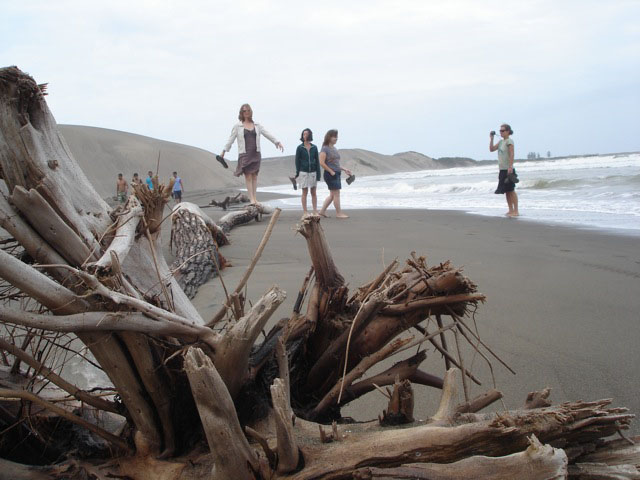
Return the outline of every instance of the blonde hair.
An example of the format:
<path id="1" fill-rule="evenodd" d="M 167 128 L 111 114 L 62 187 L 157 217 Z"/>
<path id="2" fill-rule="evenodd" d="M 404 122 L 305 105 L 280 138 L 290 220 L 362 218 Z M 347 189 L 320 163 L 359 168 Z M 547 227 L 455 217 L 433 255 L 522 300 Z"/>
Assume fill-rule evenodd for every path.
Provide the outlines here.
<path id="1" fill-rule="evenodd" d="M 245 120 L 244 119 L 243 111 L 242 111 L 245 107 L 248 108 L 249 112 L 249 119 L 252 123 L 253 121 L 252 115 L 253 113 L 251 106 L 249 104 L 245 103 L 240 108 L 238 117 L 241 122 Z"/>

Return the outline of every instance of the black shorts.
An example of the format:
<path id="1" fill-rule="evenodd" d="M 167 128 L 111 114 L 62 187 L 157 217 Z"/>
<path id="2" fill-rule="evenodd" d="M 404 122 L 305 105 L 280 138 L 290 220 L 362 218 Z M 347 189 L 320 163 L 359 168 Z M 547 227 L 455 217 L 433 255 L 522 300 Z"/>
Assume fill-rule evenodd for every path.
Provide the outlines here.
<path id="1" fill-rule="evenodd" d="M 494 193 L 497 194 L 502 194 L 514 191 L 515 187 L 515 184 L 509 181 L 504 182 L 507 178 L 508 170 L 500 170 L 499 173 L 498 184 L 497 188 Z M 513 169 L 514 174 L 516 169 Z"/>
<path id="2" fill-rule="evenodd" d="M 181 201 L 182 197 L 182 191 L 180 190 L 176 190 L 178 191 L 173 191 L 172 195 L 173 195 L 174 200 Z"/>
<path id="3" fill-rule="evenodd" d="M 329 190 L 341 190 L 341 174 L 339 171 L 335 171 L 335 175 L 332 176 L 328 171 L 324 171 L 323 177 L 325 182 L 327 185 Z"/>

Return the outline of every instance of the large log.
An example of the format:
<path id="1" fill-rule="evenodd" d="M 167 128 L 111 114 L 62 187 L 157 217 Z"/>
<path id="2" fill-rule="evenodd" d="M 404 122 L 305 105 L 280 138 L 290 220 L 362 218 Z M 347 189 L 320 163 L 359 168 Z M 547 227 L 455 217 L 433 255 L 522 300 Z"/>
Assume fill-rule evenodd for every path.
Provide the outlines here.
<path id="1" fill-rule="evenodd" d="M 547 445 L 543 445 L 532 435 L 530 446 L 525 451 L 500 457 L 473 456 L 456 462 L 443 464 L 428 463 L 422 464 L 408 464 L 401 467 L 389 468 L 383 468 L 369 467 L 357 470 L 354 474 L 354 478 L 361 480 L 378 479 L 392 479 L 455 480 L 464 479 L 487 480 L 558 480 L 565 479 L 567 475 L 567 457 L 564 451 Z"/>

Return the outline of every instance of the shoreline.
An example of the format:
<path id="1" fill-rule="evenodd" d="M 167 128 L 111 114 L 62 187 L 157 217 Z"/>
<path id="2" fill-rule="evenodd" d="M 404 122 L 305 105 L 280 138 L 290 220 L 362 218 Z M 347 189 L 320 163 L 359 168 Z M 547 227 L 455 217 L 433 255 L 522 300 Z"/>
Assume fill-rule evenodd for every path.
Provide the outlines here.
<path id="1" fill-rule="evenodd" d="M 429 265 L 449 260 L 479 286 L 479 291 L 487 295 L 487 302 L 479 307 L 476 318 L 481 337 L 518 372 L 515 377 L 498 364 L 494 364 L 497 386 L 505 395 L 505 404 L 510 408 L 521 406 L 528 392 L 551 386 L 553 402 L 579 399 L 590 400 L 613 397 L 616 405 L 629 407 L 632 412 L 640 411 L 640 400 L 634 393 L 640 377 L 635 367 L 640 333 L 636 326 L 640 307 L 640 254 L 634 237 L 531 222 L 517 222 L 511 219 L 466 214 L 458 211 L 349 209 L 350 220 L 323 219 L 322 224 L 335 261 L 351 291 L 372 279 L 395 257 L 403 263 L 412 251 L 427 256 Z M 310 264 L 305 240 L 294 231 L 300 217 L 299 211 L 283 210 L 272 236 L 248 283 L 248 297 L 253 303 L 274 283 L 288 292 L 287 298 L 267 325 L 266 332 L 279 319 L 290 314 L 297 292 Z M 222 248 L 221 252 L 233 265 L 224 270 L 223 279 L 228 288 L 234 288 L 251 259 L 267 224 L 267 219 L 238 227 L 231 232 L 231 245 Z M 220 279 L 214 278 L 201 287 L 193 303 L 206 318 L 215 312 L 224 298 Z M 344 414 L 360 420 L 375 418 L 386 406 L 386 398 L 374 392 L 343 410 Z M 426 387 L 414 386 L 421 405 L 416 405 L 416 418 L 424 418 L 436 409 L 440 393 Z M 469 356 L 468 360 L 485 384 L 481 387 L 473 386 L 471 396 L 482 393 L 492 386 L 491 375 L 482 359 Z M 438 375 L 444 374 L 440 356 L 430 350 L 423 369 Z M 206 212 L 216 221 L 224 212 L 210 209 Z M 634 425 L 632 430 L 640 433 L 640 425 Z"/>
<path id="2" fill-rule="evenodd" d="M 352 211 L 360 211 L 364 212 L 377 211 L 411 210 L 433 212 L 447 212 L 481 217 L 492 218 L 538 224 L 552 227 L 574 229 L 586 232 L 628 237 L 640 238 L 640 229 L 605 227 L 600 227 L 592 225 L 548 220 L 528 217 L 525 213 L 516 218 L 506 218 L 499 214 L 482 213 L 469 211 L 462 209 L 446 209 L 417 207 L 413 208 L 384 207 L 379 207 L 344 209 L 347 214 Z M 227 195 L 232 196 L 238 193 L 244 193 L 247 189 L 235 188 L 228 189 L 200 190 L 185 195 L 183 200 L 197 204 L 207 212 L 211 212 L 208 202 L 212 199 L 222 200 Z M 303 212 L 300 204 L 293 206 L 273 205 L 274 201 L 287 198 L 300 198 L 299 189 L 291 194 L 268 192 L 261 192 L 259 188 L 257 194 L 259 200 L 266 202 L 285 211 Z M 310 198 L 307 204 L 310 208 Z M 333 211 L 331 205 L 329 213 Z M 317 202 L 321 203 L 320 197 Z"/>

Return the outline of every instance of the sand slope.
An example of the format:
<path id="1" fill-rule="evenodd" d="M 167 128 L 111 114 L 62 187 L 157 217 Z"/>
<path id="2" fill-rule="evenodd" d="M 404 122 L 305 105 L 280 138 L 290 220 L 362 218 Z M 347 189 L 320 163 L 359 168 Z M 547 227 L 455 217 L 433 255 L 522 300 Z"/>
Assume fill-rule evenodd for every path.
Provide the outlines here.
<path id="1" fill-rule="evenodd" d="M 80 166 L 100 194 L 105 197 L 114 195 L 116 175 L 121 172 L 129 181 L 135 171 L 144 178 L 148 170 L 155 171 L 159 151 L 161 157 L 159 173 L 161 178 L 167 178 L 175 169 L 183 179 L 186 191 L 206 190 L 210 191 L 244 186 L 244 180 L 234 176 L 235 162 L 229 162 L 230 168 L 226 170 L 221 167 L 212 153 L 202 149 L 125 132 L 93 127 L 70 125 L 58 125 Z M 385 155 L 361 149 L 340 149 L 343 164 L 359 176 L 469 165 L 476 163 L 470 160 L 440 161 L 416 152 L 406 152 L 393 155 Z M 261 168 L 259 186 L 289 183 L 287 177 L 295 172 L 294 155 L 265 159 Z"/>

